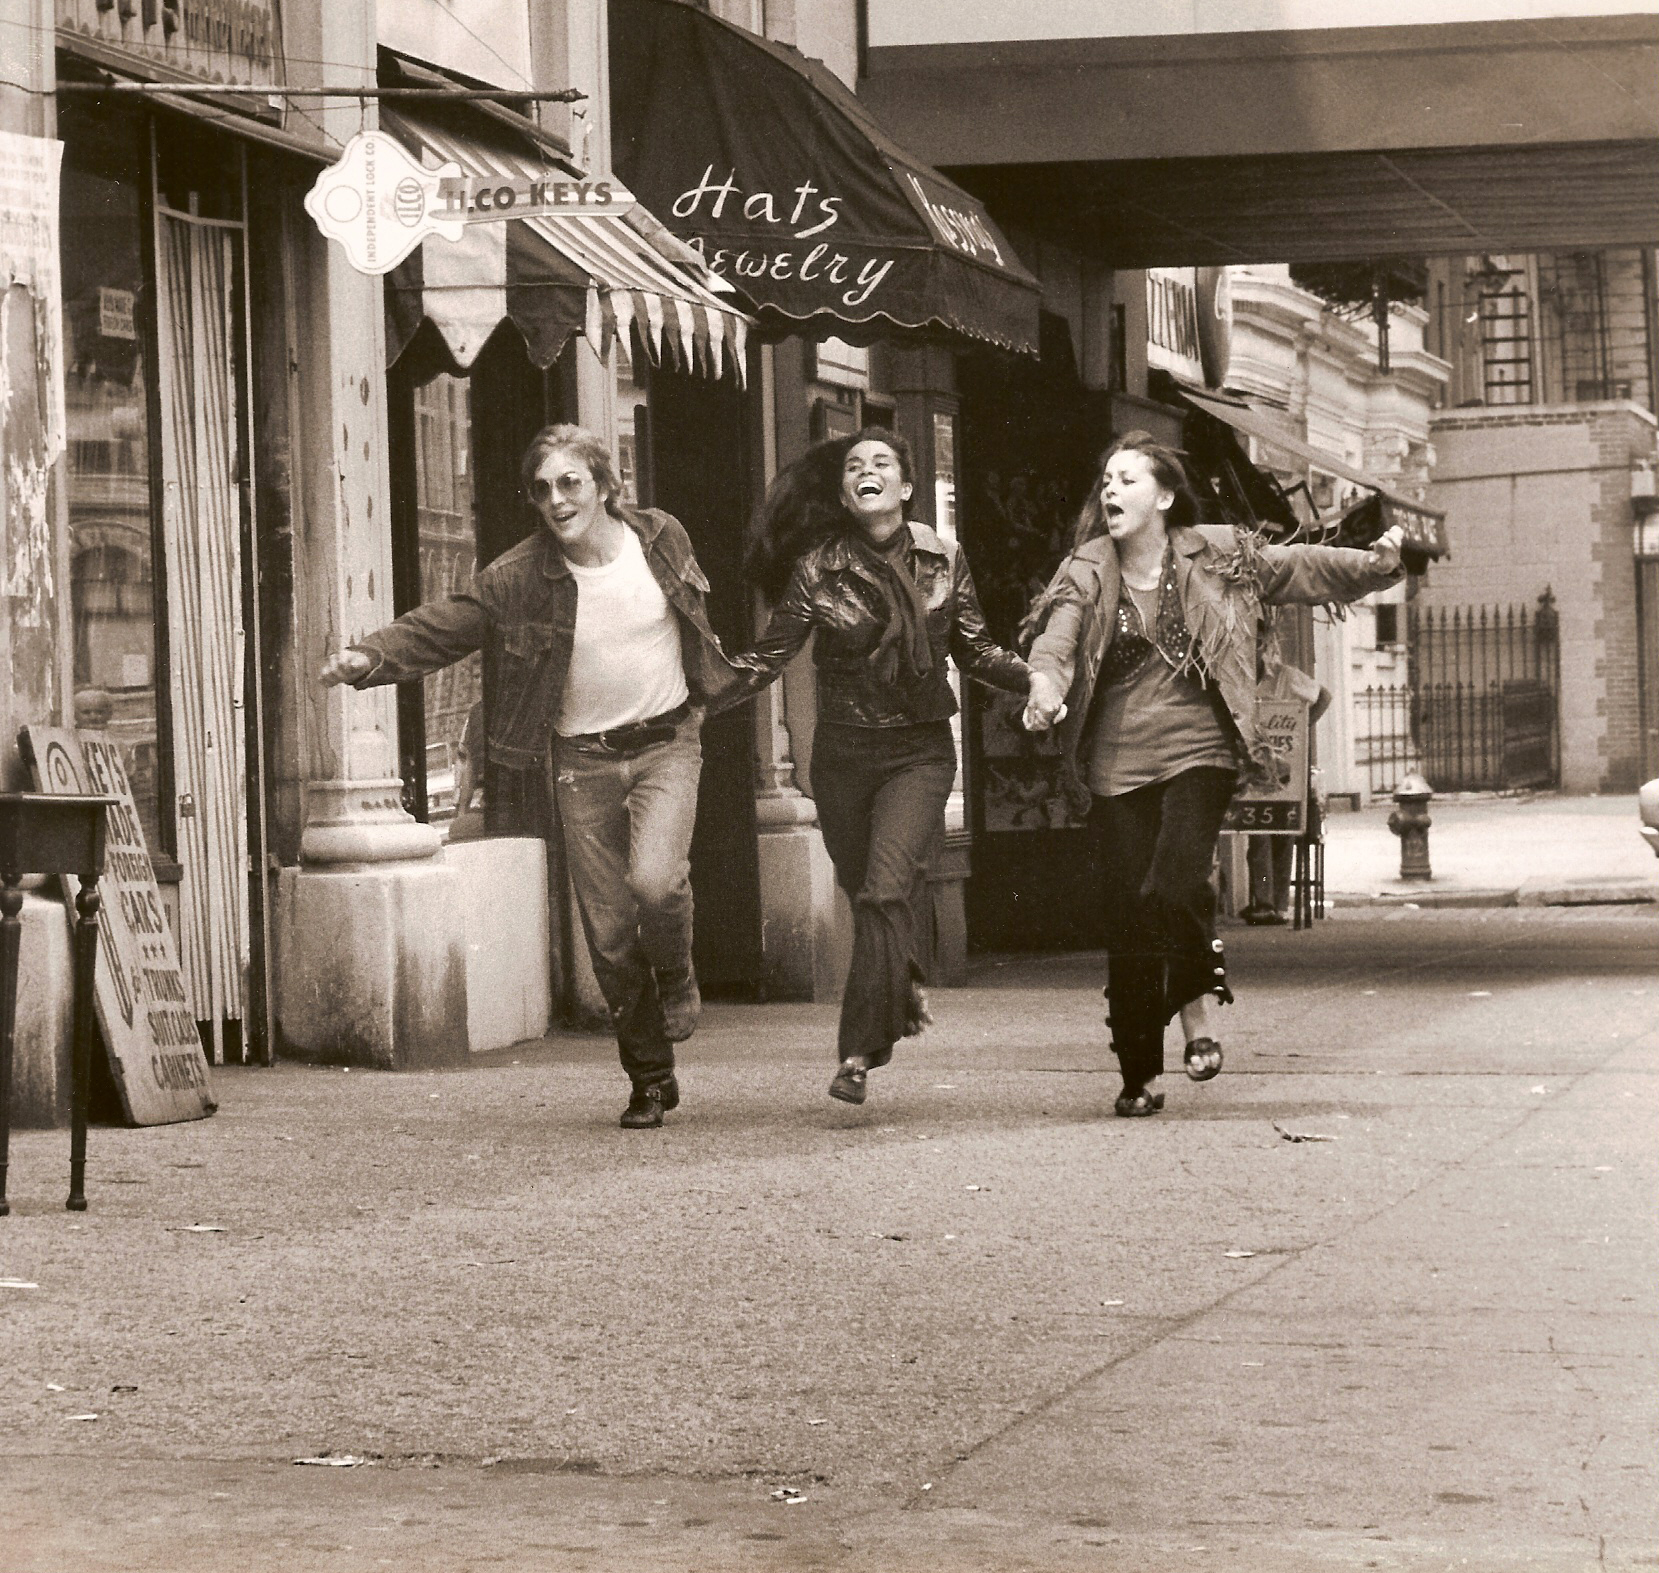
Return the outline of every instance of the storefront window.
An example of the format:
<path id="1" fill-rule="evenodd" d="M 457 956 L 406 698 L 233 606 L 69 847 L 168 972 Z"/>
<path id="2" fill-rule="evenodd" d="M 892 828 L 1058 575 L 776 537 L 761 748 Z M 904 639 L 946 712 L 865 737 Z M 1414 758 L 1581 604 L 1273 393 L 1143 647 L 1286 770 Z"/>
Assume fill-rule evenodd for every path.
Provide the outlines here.
<path id="1" fill-rule="evenodd" d="M 951 414 L 935 411 L 932 418 L 934 457 L 934 527 L 942 537 L 954 542 L 957 534 L 955 439 L 955 419 Z"/>
<path id="2" fill-rule="evenodd" d="M 419 601 L 438 601 L 470 584 L 476 566 L 476 518 L 471 450 L 471 386 L 468 380 L 440 374 L 414 391 L 419 574 Z M 429 822 L 445 824 L 470 805 L 474 789 L 482 784 L 482 660 L 476 653 L 428 677 L 424 683 L 426 795 Z"/>
<path id="3" fill-rule="evenodd" d="M 241 154 L 234 138 L 204 136 L 195 121 L 162 116 L 154 120 L 156 179 L 162 206 L 211 220 L 239 222 L 243 219 L 242 202 Z"/>
<path id="4" fill-rule="evenodd" d="M 973 447 L 965 480 L 970 501 L 971 561 L 990 633 L 1002 646 L 1014 648 L 1024 615 L 1065 554 L 1081 498 L 1077 459 L 1064 440 L 1071 435 L 1031 388 L 1012 402 L 1029 401 L 1027 424 L 1007 431 L 970 424 L 970 442 L 983 445 L 987 437 L 999 438 L 1000 462 L 988 463 L 981 445 Z M 1018 700 L 979 696 L 979 745 L 974 757 L 977 828 L 993 837 L 1006 833 L 1070 829 L 1080 824 L 1070 811 L 1059 785 L 1060 755 L 1053 735 L 1028 735 L 1016 725 L 1020 708 Z"/>
<path id="5" fill-rule="evenodd" d="M 66 116 L 61 205 L 67 424 L 67 502 L 69 526 L 75 723 L 109 731 L 120 746 L 151 852 L 164 849 L 158 810 L 157 594 L 153 561 L 147 355 L 142 330 L 147 305 L 139 192 L 144 178 L 136 124 L 123 120 L 99 123 Z"/>
<path id="6" fill-rule="evenodd" d="M 935 410 L 931 416 L 933 494 L 933 527 L 942 538 L 954 544 L 957 539 L 956 476 L 956 418 L 953 413 Z M 946 830 L 955 834 L 964 828 L 966 818 L 964 792 L 965 787 L 962 761 L 967 757 L 963 747 L 961 704 L 964 686 L 959 672 L 953 664 L 949 667 L 949 677 L 960 706 L 951 724 L 959 766 L 946 809 Z"/>

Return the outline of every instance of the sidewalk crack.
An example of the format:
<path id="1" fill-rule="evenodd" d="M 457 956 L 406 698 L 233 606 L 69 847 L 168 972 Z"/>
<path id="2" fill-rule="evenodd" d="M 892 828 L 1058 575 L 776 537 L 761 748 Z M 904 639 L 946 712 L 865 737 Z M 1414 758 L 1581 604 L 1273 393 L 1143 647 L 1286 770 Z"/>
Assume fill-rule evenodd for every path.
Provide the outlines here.
<path id="1" fill-rule="evenodd" d="M 1035 1423 L 1096 1380 L 1163 1343 L 1176 1340 L 1235 1299 L 1299 1263 L 1306 1254 L 1329 1247 L 1330 1241 L 1316 1241 L 1286 1250 L 1272 1265 L 1195 1311 L 1166 1322 L 1141 1343 L 1088 1370 L 1058 1390 L 1029 1404 L 1023 1411 L 952 1458 L 936 1464 L 928 1493 L 912 1492 L 900 1506 L 906 1512 L 937 1501 L 938 1486 L 984 1452 Z M 1546 1106 L 1527 1107 L 1517 1117 L 1376 1209 L 1345 1232 L 1344 1243 L 1351 1243 L 1357 1234 L 1452 1175 L 1467 1169 L 1476 1158 L 1499 1142 L 1512 1138 L 1525 1124 L 1547 1112 Z M 1571 1092 L 1592 1076 L 1606 1072 L 1606 1062 L 1566 1078 L 1564 1092 Z M 1582 1376 L 1570 1367 L 1565 1368 L 1582 1384 Z M 1585 1386 L 1586 1397 L 1597 1396 Z"/>

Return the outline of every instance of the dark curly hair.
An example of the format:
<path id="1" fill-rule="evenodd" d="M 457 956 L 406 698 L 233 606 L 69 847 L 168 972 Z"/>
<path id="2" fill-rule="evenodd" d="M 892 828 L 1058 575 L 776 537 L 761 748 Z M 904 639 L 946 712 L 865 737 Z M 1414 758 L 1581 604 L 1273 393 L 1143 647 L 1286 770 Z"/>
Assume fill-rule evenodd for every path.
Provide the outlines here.
<path id="1" fill-rule="evenodd" d="M 1169 526 L 1191 525 L 1198 520 L 1199 508 L 1181 451 L 1159 442 L 1147 431 L 1134 430 L 1118 438 L 1102 455 L 1089 493 L 1074 530 L 1072 545 L 1073 550 L 1107 531 L 1101 494 L 1107 464 L 1114 456 L 1124 452 L 1138 453 L 1146 459 L 1158 484 L 1175 495 L 1166 517 Z"/>
<path id="2" fill-rule="evenodd" d="M 778 474 L 751 518 L 745 552 L 745 573 L 770 598 L 775 598 L 785 586 L 796 561 L 824 541 L 857 526 L 841 503 L 840 490 L 847 454 L 861 442 L 878 441 L 889 447 L 898 459 L 903 480 L 914 487 L 914 462 L 910 446 L 904 437 L 890 428 L 867 426 L 850 436 L 833 438 L 817 444 Z M 910 517 L 910 500 L 904 504 L 905 517 Z"/>

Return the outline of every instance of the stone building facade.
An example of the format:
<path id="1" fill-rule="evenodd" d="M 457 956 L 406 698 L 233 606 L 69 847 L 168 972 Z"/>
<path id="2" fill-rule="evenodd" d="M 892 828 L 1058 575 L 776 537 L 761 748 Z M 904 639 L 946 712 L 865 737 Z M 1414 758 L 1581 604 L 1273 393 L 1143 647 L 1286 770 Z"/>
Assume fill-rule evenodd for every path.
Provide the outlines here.
<path id="1" fill-rule="evenodd" d="M 1452 368 L 1445 404 L 1431 423 L 1437 460 L 1429 499 L 1455 520 L 1453 557 L 1430 574 L 1422 599 L 1427 607 L 1535 606 L 1547 590 L 1559 619 L 1561 787 L 1576 792 L 1624 792 L 1659 771 L 1659 671 L 1652 670 L 1659 605 L 1643 585 L 1655 576 L 1648 518 L 1656 456 L 1655 369 L 1659 364 L 1654 253 L 1642 247 L 1439 259 L 1429 265 L 1430 340 Z"/>
<path id="2" fill-rule="evenodd" d="M 1650 473 L 1656 446 L 1655 416 L 1632 401 L 1573 405 L 1507 406 L 1445 410 L 1432 423 L 1437 460 L 1430 494 L 1455 522 L 1454 554 L 1432 570 L 1424 594 L 1425 605 L 1446 607 L 1534 605 L 1548 591 L 1559 617 L 1561 787 L 1570 792 L 1630 792 L 1656 765 L 1642 760 L 1632 476 Z"/>

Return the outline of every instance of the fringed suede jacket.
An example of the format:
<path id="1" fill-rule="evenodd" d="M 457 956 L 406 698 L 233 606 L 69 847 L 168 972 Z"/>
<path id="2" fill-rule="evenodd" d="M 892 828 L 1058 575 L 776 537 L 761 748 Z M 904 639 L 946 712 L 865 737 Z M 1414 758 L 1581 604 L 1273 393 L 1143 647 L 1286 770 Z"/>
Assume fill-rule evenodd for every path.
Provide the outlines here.
<path id="1" fill-rule="evenodd" d="M 1253 533 L 1225 525 L 1171 528 L 1165 579 L 1172 570 L 1175 590 L 1169 617 L 1161 610 L 1155 637 L 1166 659 L 1216 688 L 1232 721 L 1244 780 L 1273 779 L 1272 758 L 1256 722 L 1257 652 L 1265 605 L 1298 603 L 1341 606 L 1395 582 L 1401 571 L 1379 572 L 1369 552 L 1345 548 L 1271 545 Z M 1046 590 L 1033 604 L 1021 633 L 1035 636 L 1028 658 L 1031 666 L 1049 676 L 1066 696 L 1067 713 L 1057 732 L 1062 754 L 1061 786 L 1075 809 L 1086 811 L 1090 796 L 1078 762 L 1088 756 L 1086 736 L 1098 674 L 1117 629 L 1121 579 L 1117 552 L 1109 536 L 1101 535 L 1076 548 L 1060 565 Z"/>

